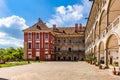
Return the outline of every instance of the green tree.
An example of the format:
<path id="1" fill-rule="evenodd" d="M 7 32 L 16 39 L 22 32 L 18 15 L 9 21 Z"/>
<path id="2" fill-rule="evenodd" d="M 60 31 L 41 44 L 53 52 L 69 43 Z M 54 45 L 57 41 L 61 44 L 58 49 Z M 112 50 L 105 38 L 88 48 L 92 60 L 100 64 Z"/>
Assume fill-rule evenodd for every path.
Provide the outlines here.
<path id="1" fill-rule="evenodd" d="M 14 57 L 14 59 L 19 61 L 22 60 L 23 60 L 23 48 L 20 47 L 19 49 L 18 47 L 16 51 L 12 53 Z"/>
<path id="2" fill-rule="evenodd" d="M 8 61 L 16 61 L 17 60 L 18 61 L 23 60 L 23 49 L 24 48 L 20 47 L 16 49 L 12 47 L 6 49 L 0 48 L 0 62 L 1 60 L 5 62 Z"/>
<path id="3" fill-rule="evenodd" d="M 0 48 L 0 63 L 3 63 L 3 58 L 4 54 L 3 54 L 5 50 L 6 49 Z"/>

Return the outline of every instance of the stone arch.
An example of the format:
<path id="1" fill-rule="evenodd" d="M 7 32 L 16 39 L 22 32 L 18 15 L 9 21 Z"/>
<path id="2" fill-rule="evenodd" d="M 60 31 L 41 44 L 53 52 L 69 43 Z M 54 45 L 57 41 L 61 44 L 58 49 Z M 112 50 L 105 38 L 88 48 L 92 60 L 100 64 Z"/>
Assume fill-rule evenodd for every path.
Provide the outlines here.
<path id="1" fill-rule="evenodd" d="M 106 50 L 108 55 L 107 56 L 108 60 L 107 58 L 108 62 L 108 64 L 113 64 L 113 62 L 115 62 L 119 63 L 119 58 L 118 60 L 119 56 L 119 53 L 118 55 L 119 49 L 119 39 L 115 34 L 111 34 L 108 38 L 106 44 Z"/>
<path id="2" fill-rule="evenodd" d="M 100 59 L 100 63 L 103 64 L 104 64 L 105 60 L 104 62 L 105 58 L 105 53 L 104 55 L 105 49 L 104 42 L 103 41 L 99 43 L 99 49 L 98 47 L 99 51 L 100 57 L 99 55 Z"/>
<path id="3" fill-rule="evenodd" d="M 112 21 L 113 22 L 114 19 L 120 15 L 120 5 L 119 7 L 120 0 L 110 0 L 109 2 L 107 11 L 108 15 L 108 23 L 109 25 Z"/>
<path id="4" fill-rule="evenodd" d="M 92 31 L 92 42 L 95 40 L 94 35 L 94 28 Z"/>
<path id="5" fill-rule="evenodd" d="M 99 29 L 98 20 L 95 25 L 95 39 L 98 39 L 99 37 Z"/>
<path id="6" fill-rule="evenodd" d="M 99 21 L 100 31 L 100 35 L 103 34 L 105 29 L 106 29 L 107 23 L 107 15 L 106 10 L 103 10 L 101 14 L 100 20 Z"/>
<path id="7" fill-rule="evenodd" d="M 97 46 L 95 46 L 94 48 L 94 52 L 96 55 L 97 51 Z"/>

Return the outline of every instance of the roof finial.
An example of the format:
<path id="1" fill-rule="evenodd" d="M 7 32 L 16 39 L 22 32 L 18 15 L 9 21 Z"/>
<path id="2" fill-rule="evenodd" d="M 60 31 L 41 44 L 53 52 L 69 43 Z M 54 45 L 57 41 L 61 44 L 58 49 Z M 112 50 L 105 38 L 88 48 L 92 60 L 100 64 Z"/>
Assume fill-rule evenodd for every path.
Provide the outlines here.
<path id="1" fill-rule="evenodd" d="M 38 22 L 42 23 L 44 22 L 40 19 L 42 18 L 38 18 Z"/>
<path id="2" fill-rule="evenodd" d="M 41 18 L 38 18 L 38 21 L 41 21 Z"/>

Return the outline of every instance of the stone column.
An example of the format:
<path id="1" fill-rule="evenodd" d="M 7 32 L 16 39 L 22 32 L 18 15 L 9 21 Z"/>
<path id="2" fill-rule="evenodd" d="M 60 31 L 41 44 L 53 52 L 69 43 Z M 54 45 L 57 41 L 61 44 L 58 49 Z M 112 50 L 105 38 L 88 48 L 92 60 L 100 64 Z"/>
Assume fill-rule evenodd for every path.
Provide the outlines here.
<path id="1" fill-rule="evenodd" d="M 97 56 L 97 60 L 99 66 L 100 64 L 100 51 L 98 51 Z"/>
<path id="2" fill-rule="evenodd" d="M 108 55 L 109 53 L 107 49 L 106 48 L 104 52 L 105 56 L 105 68 L 109 68 L 108 63 Z"/>
<path id="3" fill-rule="evenodd" d="M 107 61 L 106 60 L 106 48 L 104 51 L 104 62 L 105 66 Z"/>

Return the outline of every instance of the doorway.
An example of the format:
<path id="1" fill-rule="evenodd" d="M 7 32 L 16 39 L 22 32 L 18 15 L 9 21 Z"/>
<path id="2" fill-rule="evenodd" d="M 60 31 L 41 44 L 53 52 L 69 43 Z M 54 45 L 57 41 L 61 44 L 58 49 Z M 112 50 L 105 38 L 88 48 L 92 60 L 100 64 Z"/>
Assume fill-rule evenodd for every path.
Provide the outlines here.
<path id="1" fill-rule="evenodd" d="M 66 59 L 64 56 L 63 58 L 64 62 Z"/>
<path id="2" fill-rule="evenodd" d="M 68 48 L 69 52 L 71 52 L 71 48 Z"/>
<path id="3" fill-rule="evenodd" d="M 111 55 L 110 60 L 110 64 L 113 64 L 113 57 Z"/>
<path id="4" fill-rule="evenodd" d="M 36 57 L 36 60 L 39 60 L 39 57 Z"/>
<path id="5" fill-rule="evenodd" d="M 74 61 L 78 60 L 76 59 L 78 58 L 74 57 Z"/>
<path id="6" fill-rule="evenodd" d="M 68 57 L 68 60 L 71 61 L 71 57 Z"/>
<path id="7" fill-rule="evenodd" d="M 60 57 L 58 57 L 58 61 L 60 61 Z"/>

